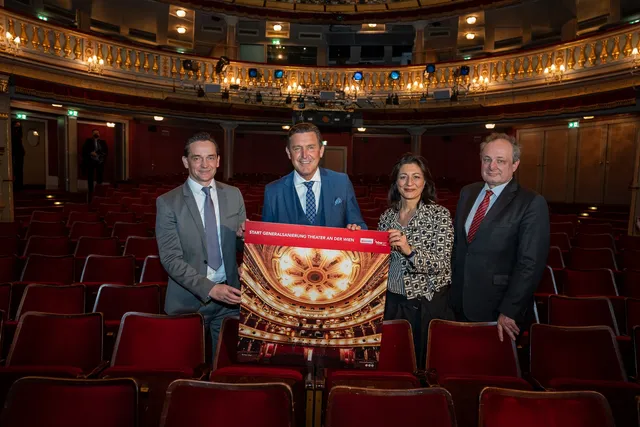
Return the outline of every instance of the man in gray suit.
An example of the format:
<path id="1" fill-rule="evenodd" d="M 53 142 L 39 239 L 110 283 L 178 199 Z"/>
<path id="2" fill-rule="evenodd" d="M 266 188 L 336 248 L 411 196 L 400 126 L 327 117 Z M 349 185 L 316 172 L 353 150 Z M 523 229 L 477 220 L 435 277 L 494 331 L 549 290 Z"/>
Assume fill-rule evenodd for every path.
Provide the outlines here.
<path id="1" fill-rule="evenodd" d="M 243 234 L 246 215 L 243 198 L 238 188 L 214 181 L 214 176 L 220 163 L 218 145 L 208 133 L 199 133 L 190 138 L 185 145 L 182 160 L 185 168 L 189 170 L 189 177 L 183 185 L 157 198 L 156 234 L 161 262 L 169 276 L 165 305 L 165 312 L 170 315 L 199 312 L 204 316 L 206 325 L 210 330 L 214 356 L 222 321 L 225 317 L 238 315 L 241 298 L 236 252 L 243 249 Z"/>

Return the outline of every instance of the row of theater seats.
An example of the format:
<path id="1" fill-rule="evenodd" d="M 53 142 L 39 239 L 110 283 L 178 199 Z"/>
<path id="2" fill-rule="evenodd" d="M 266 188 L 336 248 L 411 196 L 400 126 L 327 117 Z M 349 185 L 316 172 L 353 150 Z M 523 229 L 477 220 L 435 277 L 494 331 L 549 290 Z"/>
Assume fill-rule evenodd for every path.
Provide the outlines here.
<path id="1" fill-rule="evenodd" d="M 416 367 L 410 325 L 405 321 L 384 322 L 378 370 L 310 370 L 306 367 L 282 367 L 239 364 L 237 360 L 238 319 L 229 318 L 224 321 L 217 352 L 211 371 L 205 364 L 205 332 L 202 317 L 197 314 L 174 316 L 126 313 L 121 321 L 115 348 L 109 361 L 102 357 L 103 322 L 101 313 L 62 315 L 29 312 L 22 316 L 5 366 L 0 368 L 0 391 L 4 395 L 19 378 L 32 375 L 67 378 L 134 378 L 141 387 L 128 395 L 131 400 L 137 396 L 138 416 L 141 426 L 168 425 L 167 404 L 161 418 L 163 403 L 174 395 L 173 381 L 180 379 L 205 380 L 226 385 L 195 384 L 205 389 L 224 389 L 228 398 L 231 390 L 251 389 L 236 384 L 284 383 L 288 398 L 279 400 L 291 405 L 295 425 L 305 425 L 307 419 L 325 417 L 326 425 L 366 425 L 370 426 L 389 425 L 390 419 L 402 426 L 439 425 L 478 426 L 478 409 L 483 423 L 482 406 L 477 406 L 484 387 L 508 388 L 506 395 L 538 400 L 537 406 L 546 400 L 589 395 L 605 417 L 593 424 L 571 405 L 557 415 L 564 423 L 546 423 L 532 408 L 503 421 L 525 425 L 587 425 L 612 426 L 611 413 L 618 427 L 637 426 L 638 415 L 635 396 L 640 393 L 640 385 L 630 382 L 624 373 L 613 332 L 608 327 L 562 327 L 538 324 L 532 326 L 530 334 L 531 360 L 527 376 L 522 374 L 513 341 L 498 341 L 495 323 L 461 323 L 436 320 L 431 323 L 426 367 Z M 217 422 L 216 411 L 212 412 L 204 391 L 202 399 L 194 396 L 190 400 L 194 418 L 182 413 L 182 425 L 194 425 L 205 412 Z M 259 416 L 254 425 L 293 425 L 288 421 L 283 424 L 270 424 L 279 419 L 261 404 L 253 408 L 242 399 L 241 409 Z M 367 396 L 372 406 L 360 406 L 355 395 L 338 405 L 330 396 L 341 393 L 341 387 L 363 387 L 369 391 L 357 389 L 355 394 Z M 239 425 L 249 425 L 237 410 L 228 410 L 220 417 Z M 426 411 L 419 396 L 440 395 L 440 403 L 433 407 L 434 412 Z M 548 390 L 563 391 L 595 390 L 607 399 L 593 393 L 557 395 Z M 12 417 L 11 406 L 15 398 L 5 400 L 3 419 Z M 372 410 L 392 404 L 395 410 L 389 413 Z M 120 407 L 133 409 L 129 414 L 134 417 L 135 409 L 131 403 Z M 31 392 L 33 396 L 42 396 L 42 387 Z M 542 393 L 521 393 L 512 390 L 537 391 Z M 271 402 L 268 407 L 281 407 Z"/>
<path id="2" fill-rule="evenodd" d="M 66 380 L 38 377 L 31 377 L 18 380 L 12 388 L 3 420 L 6 427 L 49 426 L 52 419 L 67 427 L 136 427 L 138 416 L 138 393 L 140 386 L 132 379 L 96 380 Z M 292 390 L 284 383 L 244 384 L 237 385 L 189 380 L 176 380 L 169 385 L 162 410 L 160 427 L 175 427 L 205 425 L 231 425 L 261 427 L 288 427 L 294 425 Z M 339 386 L 329 393 L 326 427 L 352 427 L 358 425 L 373 427 L 386 427 L 392 425 L 407 427 L 455 427 L 456 423 L 451 396 L 445 389 L 436 387 L 427 389 L 401 390 L 384 390 Z M 567 392 L 530 392 L 488 387 L 481 391 L 479 410 L 480 427 L 535 427 L 555 425 L 566 427 L 614 427 L 614 422 L 606 400 L 601 394 L 587 391 Z M 33 411 L 33 401 L 41 402 L 40 411 Z"/>

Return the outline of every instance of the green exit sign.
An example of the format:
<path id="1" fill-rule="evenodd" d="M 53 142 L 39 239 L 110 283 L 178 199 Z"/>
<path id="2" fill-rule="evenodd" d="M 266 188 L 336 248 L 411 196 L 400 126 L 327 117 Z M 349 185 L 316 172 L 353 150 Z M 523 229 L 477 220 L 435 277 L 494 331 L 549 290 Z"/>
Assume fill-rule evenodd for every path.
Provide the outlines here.
<path id="1" fill-rule="evenodd" d="M 22 113 L 19 113 L 16 115 L 17 119 L 21 120 L 25 120 L 27 119 L 27 115 Z"/>
<path id="2" fill-rule="evenodd" d="M 76 110 L 68 110 L 68 116 L 73 117 L 77 117 L 78 115 L 78 111 Z"/>
<path id="3" fill-rule="evenodd" d="M 568 128 L 579 128 L 579 121 L 572 121 L 574 122 L 569 122 L 568 124 Z"/>
<path id="4" fill-rule="evenodd" d="M 278 39 L 272 39 L 272 44 L 275 45 L 280 45 L 280 40 Z"/>

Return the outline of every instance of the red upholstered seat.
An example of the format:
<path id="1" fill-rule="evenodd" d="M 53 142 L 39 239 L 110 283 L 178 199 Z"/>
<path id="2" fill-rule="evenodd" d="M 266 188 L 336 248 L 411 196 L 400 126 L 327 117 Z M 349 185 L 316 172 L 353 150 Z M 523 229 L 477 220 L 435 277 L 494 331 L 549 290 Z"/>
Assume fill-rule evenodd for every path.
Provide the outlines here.
<path id="1" fill-rule="evenodd" d="M 593 249 L 589 249 L 574 247 L 571 252 L 571 262 L 569 266 L 570 268 L 578 270 L 603 269 L 618 270 L 613 251 L 607 248 Z"/>
<path id="2" fill-rule="evenodd" d="M 292 400 L 292 393 L 288 386 L 276 383 L 268 384 L 226 384 L 184 380 L 178 380 L 171 384 L 168 391 L 162 415 L 161 427 L 173 427 L 214 425 L 227 426 L 275 427 L 287 427 L 293 425 Z"/>
<path id="3" fill-rule="evenodd" d="M 93 307 L 99 287 L 103 284 L 112 284 L 133 285 L 135 281 L 135 259 L 131 256 L 111 256 L 89 255 L 86 259 L 80 280 L 87 288 L 86 301 L 87 307 Z"/>
<path id="4" fill-rule="evenodd" d="M 62 256 L 70 254 L 69 239 L 65 236 L 31 236 L 27 241 L 27 242 L 23 255 L 25 257 L 35 254 L 55 256 Z"/>
<path id="5" fill-rule="evenodd" d="M 560 248 L 556 246 L 550 246 L 548 256 L 547 263 L 551 268 L 560 270 L 565 268 L 564 256 Z"/>
<path id="6" fill-rule="evenodd" d="M 613 296 L 618 295 L 618 291 L 614 275 L 611 269 L 601 268 L 600 269 L 580 270 L 565 269 L 562 273 L 563 277 L 563 287 L 565 295 L 574 297 L 599 295 L 604 296 Z"/>
<path id="7" fill-rule="evenodd" d="M 454 427 L 456 423 L 451 395 L 444 389 L 439 387 L 403 390 L 383 390 L 338 386 L 333 388 L 329 394 L 326 418 L 326 427 L 351 427 L 356 426 L 379 427 L 399 426 L 406 427 Z"/>
<path id="8" fill-rule="evenodd" d="M 223 320 L 216 353 L 214 357 L 210 380 L 215 382 L 232 383 L 250 383 L 283 382 L 289 386 L 293 392 L 294 412 L 296 416 L 296 425 L 303 425 L 305 417 L 305 386 L 301 369 L 290 369 L 281 367 L 241 364 L 237 363 L 237 349 L 239 321 L 238 317 L 228 317 Z"/>
<path id="9" fill-rule="evenodd" d="M 21 379 L 14 383 L 10 390 L 3 414 L 3 426 L 8 427 L 49 426 L 82 427 L 135 427 L 137 411 L 137 384 L 131 379 L 113 380 L 86 380 L 31 377 Z"/>
<path id="10" fill-rule="evenodd" d="M 153 237 L 129 236 L 126 240 L 123 255 L 132 255 L 142 263 L 146 258 L 147 256 L 158 255 L 158 247 L 156 239 Z"/>
<path id="11" fill-rule="evenodd" d="M 575 246 L 583 248 L 593 248 L 591 249 L 607 248 L 615 251 L 615 241 L 612 234 L 589 234 L 579 233 L 576 237 L 575 242 Z"/>
<path id="12" fill-rule="evenodd" d="M 536 307 L 541 323 L 548 323 L 548 296 L 558 294 L 558 290 L 553 269 L 549 266 L 546 266 L 542 278 L 534 295 L 534 298 L 536 303 Z"/>
<path id="13" fill-rule="evenodd" d="M 446 388 L 452 395 L 455 403 L 456 417 L 460 427 L 473 427 L 477 425 L 478 397 L 483 388 L 489 386 L 510 387 L 525 390 L 532 390 L 531 384 L 522 379 L 514 341 L 507 339 L 501 342 L 498 337 L 496 323 L 467 323 L 433 320 L 430 325 L 428 349 L 426 366 L 428 374 L 440 385 Z"/>
<path id="14" fill-rule="evenodd" d="M 37 312 L 61 314 L 84 314 L 84 296 L 85 288 L 81 285 L 75 285 L 63 286 L 51 285 L 31 284 L 26 287 L 15 317 L 19 319 L 22 314 L 33 311 Z"/>
<path id="15" fill-rule="evenodd" d="M 17 257 L 13 255 L 9 256 L 0 256 L 0 282 L 11 282 L 15 280 L 17 275 L 16 269 L 17 261 Z"/>
<path id="16" fill-rule="evenodd" d="M 586 224 L 588 223 L 581 223 L 578 231 L 582 234 L 589 234 L 593 235 L 600 234 L 613 234 L 613 228 L 612 224 L 608 223 L 595 223 L 597 224 L 592 223 Z"/>
<path id="17" fill-rule="evenodd" d="M 0 222 L 0 236 L 5 237 L 15 237 L 20 234 L 21 226 L 20 222 Z"/>
<path id="18" fill-rule="evenodd" d="M 625 269 L 629 269 L 636 270 L 640 269 L 640 250 L 626 250 L 621 252 L 621 259 L 622 263 L 621 268 Z"/>
<path id="19" fill-rule="evenodd" d="M 66 228 L 72 229 L 74 224 L 77 222 L 95 223 L 100 221 L 99 215 L 95 212 L 83 211 L 74 211 L 69 213 L 66 223 Z"/>
<path id="20" fill-rule="evenodd" d="M 64 223 L 62 222 L 30 221 L 25 238 L 27 239 L 32 236 L 67 236 L 67 230 Z"/>
<path id="21" fill-rule="evenodd" d="M 123 316 L 110 366 L 100 375 L 104 378 L 133 377 L 148 390 L 148 396 L 145 403 L 146 409 L 140 412 L 142 426 L 154 426 L 158 425 L 167 387 L 172 381 L 182 378 L 192 378 L 198 375 L 198 370 L 205 362 L 204 318 L 199 314 L 188 314 L 177 316 L 167 316 L 138 313 L 128 313 Z"/>
<path id="22" fill-rule="evenodd" d="M 609 406 L 606 400 L 601 394 L 590 391 L 564 392 L 539 392 L 508 390 L 490 387 L 483 390 L 480 397 L 479 427 L 486 427 L 614 427 L 614 423 Z"/>
<path id="23" fill-rule="evenodd" d="M 5 367 L 0 368 L 0 397 L 3 401 L 7 391 L 12 383 L 19 378 L 32 375 L 71 377 L 88 374 L 100 365 L 102 358 L 102 317 L 100 313 L 68 315 L 29 312 L 22 316 L 18 324 L 17 331 L 7 358 Z"/>
<path id="24" fill-rule="evenodd" d="M 543 387 L 560 388 L 564 390 L 582 390 L 589 389 L 604 393 L 611 406 L 618 426 L 637 425 L 637 415 L 635 411 L 635 395 L 640 393 L 640 385 L 629 383 L 625 373 L 614 334 L 611 328 L 604 326 L 578 327 L 565 327 L 536 324 L 531 327 L 531 374 Z"/>
<path id="25" fill-rule="evenodd" d="M 118 241 L 123 244 L 125 243 L 128 237 L 132 236 L 145 237 L 149 237 L 148 229 L 148 225 L 145 223 L 137 223 L 133 222 L 135 219 L 130 222 L 117 222 L 113 225 L 112 236 L 118 238 Z"/>
<path id="26" fill-rule="evenodd" d="M 35 210 L 37 211 L 33 211 L 30 220 L 32 221 L 55 222 L 62 222 L 64 219 L 64 211 L 41 211 Z"/>
<path id="27" fill-rule="evenodd" d="M 74 242 L 82 237 L 93 237 L 98 238 L 105 237 L 106 231 L 106 227 L 104 223 L 97 220 L 93 222 L 76 221 L 72 224 L 70 228 L 69 238 Z"/>
<path id="28" fill-rule="evenodd" d="M 570 222 L 550 222 L 550 233 L 566 233 L 572 239 L 575 234 L 575 228 L 574 223 Z"/>
<path id="29" fill-rule="evenodd" d="M 332 387 L 337 385 L 361 387 L 369 387 L 390 389 L 413 388 L 420 388 L 420 382 L 415 375 L 417 369 L 411 325 L 405 320 L 393 320 L 383 322 L 382 331 L 382 340 L 380 350 L 380 359 L 376 370 L 329 370 L 326 380 L 326 390 L 330 391 Z"/>
<path id="30" fill-rule="evenodd" d="M 615 335 L 620 335 L 617 323 L 611 303 L 606 297 L 589 297 L 575 298 L 557 295 L 551 295 L 549 298 L 549 324 L 559 326 L 608 326 L 614 331 Z"/>
<path id="31" fill-rule="evenodd" d="M 106 237 L 97 237 L 83 236 L 78 239 L 74 252 L 75 264 L 75 280 L 79 281 L 81 278 L 86 260 L 89 255 L 116 256 L 120 256 L 120 251 L 118 242 L 116 238 Z"/>
<path id="32" fill-rule="evenodd" d="M 97 296 L 93 311 L 103 313 L 105 322 L 104 353 L 105 360 L 109 360 L 112 354 L 116 338 L 122 317 L 128 312 L 134 312 L 156 314 L 160 314 L 160 293 L 158 285 L 138 286 L 131 286 L 113 285 L 105 284 L 100 287 Z"/>
<path id="33" fill-rule="evenodd" d="M 168 283 L 168 274 L 162 265 L 158 256 L 146 256 L 141 273 L 140 282 L 161 283 Z"/>
<path id="34" fill-rule="evenodd" d="M 19 255 L 18 250 L 18 236 L 0 236 L 0 256 L 15 256 Z"/>
<path id="35" fill-rule="evenodd" d="M 570 252 L 571 248 L 570 238 L 568 234 L 564 232 L 558 233 L 550 233 L 550 246 L 554 247 L 558 247 L 562 252 Z"/>
<path id="36" fill-rule="evenodd" d="M 131 212 L 124 212 L 111 210 L 104 215 L 106 225 L 110 228 L 113 228 L 116 222 L 133 223 L 135 222 L 135 214 Z"/>

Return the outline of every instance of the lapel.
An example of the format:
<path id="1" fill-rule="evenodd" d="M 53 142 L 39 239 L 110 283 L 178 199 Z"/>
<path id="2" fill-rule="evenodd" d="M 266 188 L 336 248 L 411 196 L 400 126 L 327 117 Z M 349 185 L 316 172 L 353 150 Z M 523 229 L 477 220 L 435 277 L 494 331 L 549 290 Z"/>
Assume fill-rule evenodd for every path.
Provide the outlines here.
<path id="1" fill-rule="evenodd" d="M 320 204 L 322 204 L 324 212 L 324 225 L 328 225 L 333 223 L 331 219 L 333 199 L 332 195 L 330 191 L 331 187 L 331 183 L 327 173 L 324 168 L 320 168 L 321 185 L 320 198 Z"/>
<path id="2" fill-rule="evenodd" d="M 478 182 L 469 190 L 467 198 L 465 202 L 462 219 L 458 225 L 462 228 L 458 232 L 465 236 L 465 242 L 467 234 L 465 229 L 465 225 L 471 210 L 480 192 L 484 186 L 484 182 Z"/>
<path id="3" fill-rule="evenodd" d="M 293 183 L 294 172 L 292 172 L 284 179 L 284 193 L 285 211 L 294 217 L 290 219 L 295 223 L 298 223 L 298 218 L 301 207 L 294 184 Z"/>
<path id="4" fill-rule="evenodd" d="M 519 186 L 514 177 L 512 179 L 502 192 L 496 201 L 480 224 L 474 240 L 475 242 L 479 233 L 483 230 L 489 227 L 491 222 L 506 208 L 515 197 L 519 188 Z"/>
<path id="5" fill-rule="evenodd" d="M 192 217 L 193 221 L 196 226 L 199 235 L 203 246 L 206 250 L 207 245 L 206 244 L 204 227 L 196 202 L 187 180 L 183 186 L 183 195 L 185 203 Z"/>
<path id="6" fill-rule="evenodd" d="M 227 220 L 229 216 L 229 205 L 227 199 L 227 192 L 221 183 L 216 181 L 216 189 L 218 201 L 220 217 L 219 219 L 221 227 L 220 226 L 221 240 L 221 250 L 225 246 L 227 238 L 227 234 L 224 229 L 233 229 L 230 225 Z"/>

